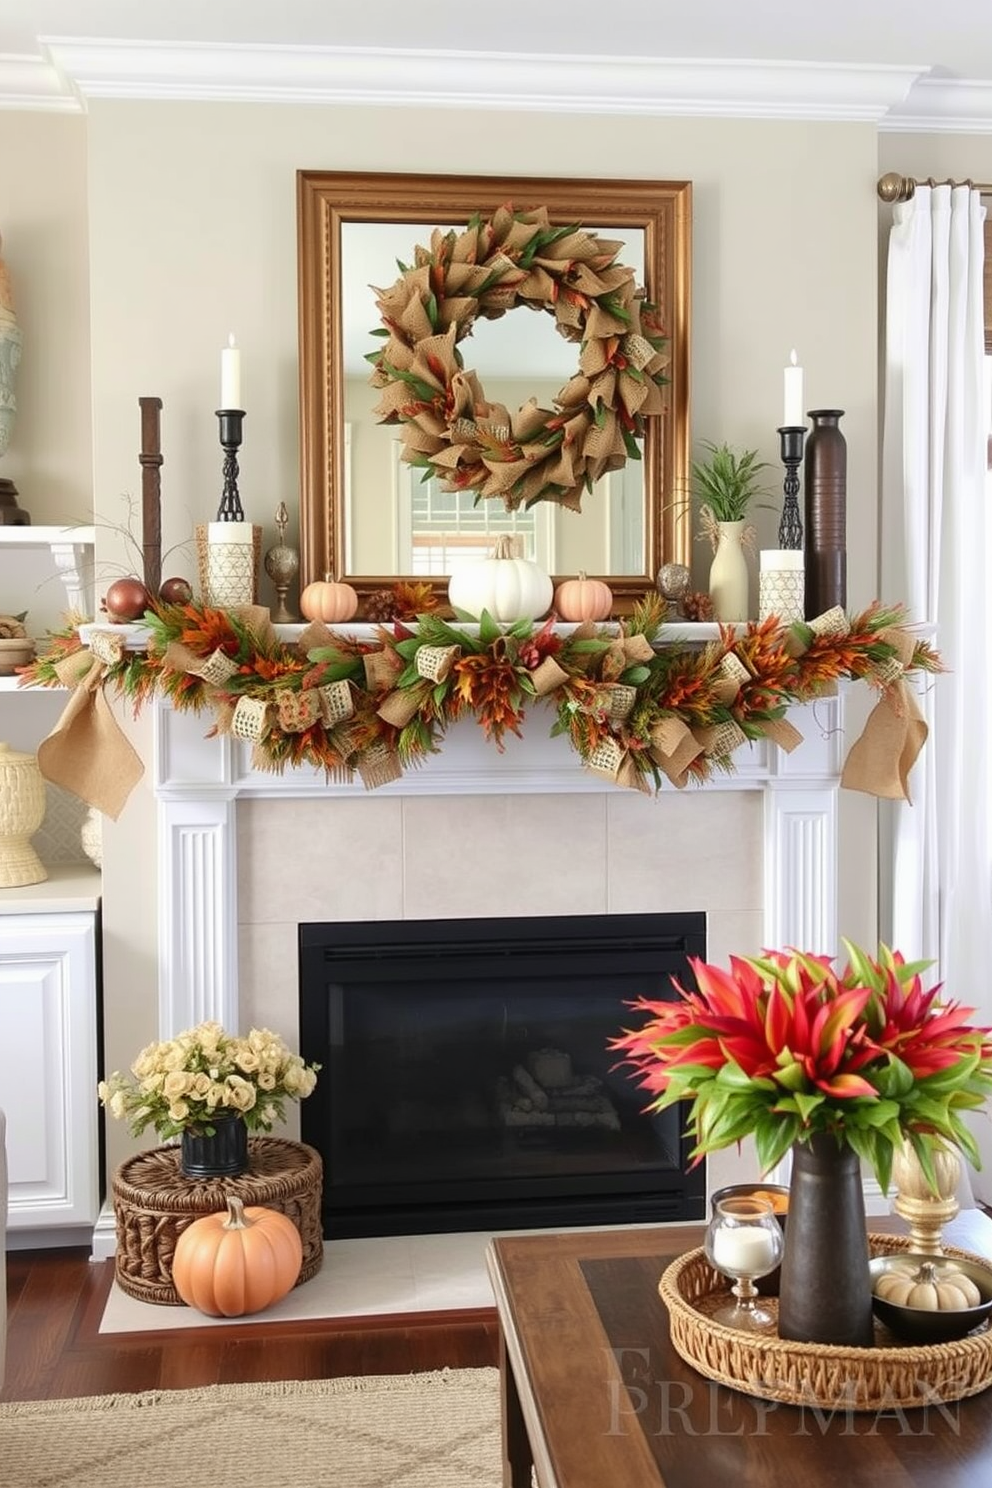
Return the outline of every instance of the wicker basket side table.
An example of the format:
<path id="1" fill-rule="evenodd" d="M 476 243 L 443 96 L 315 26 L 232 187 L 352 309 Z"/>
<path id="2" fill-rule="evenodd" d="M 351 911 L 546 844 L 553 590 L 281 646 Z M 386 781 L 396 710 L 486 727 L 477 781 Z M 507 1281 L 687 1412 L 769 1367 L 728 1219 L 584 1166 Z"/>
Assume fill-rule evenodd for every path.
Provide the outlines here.
<path id="1" fill-rule="evenodd" d="M 191 1179 L 181 1173 L 179 1146 L 164 1146 L 140 1153 L 122 1163 L 113 1174 L 112 1189 L 117 1232 L 116 1281 L 126 1293 L 145 1302 L 184 1306 L 172 1282 L 172 1264 L 177 1238 L 194 1219 L 226 1209 L 229 1194 L 241 1198 L 245 1206 L 266 1206 L 287 1215 L 299 1229 L 303 1248 L 303 1261 L 297 1285 L 313 1277 L 324 1259 L 321 1226 L 322 1164 L 319 1153 L 309 1145 L 273 1137 L 255 1137 L 250 1140 L 248 1171 L 234 1178 Z"/>

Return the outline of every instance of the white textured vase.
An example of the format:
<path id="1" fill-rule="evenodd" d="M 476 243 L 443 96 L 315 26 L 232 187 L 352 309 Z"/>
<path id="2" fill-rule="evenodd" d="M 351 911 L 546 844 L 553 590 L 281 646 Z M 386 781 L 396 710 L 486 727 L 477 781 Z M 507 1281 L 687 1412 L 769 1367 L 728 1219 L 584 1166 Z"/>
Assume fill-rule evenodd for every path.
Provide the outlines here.
<path id="1" fill-rule="evenodd" d="M 81 846 L 87 858 L 98 868 L 102 868 L 102 813 L 95 806 L 89 806 L 80 828 Z"/>
<path id="2" fill-rule="evenodd" d="M 44 819 L 46 807 L 45 783 L 34 755 L 15 751 L 6 743 L 0 743 L 0 888 L 15 887 L 42 882 L 48 878 L 47 872 L 30 842 L 30 838 L 40 827 Z"/>
<path id="3" fill-rule="evenodd" d="M 749 573 L 743 546 L 744 520 L 718 523 L 718 540 L 709 575 L 709 591 L 716 620 L 726 623 L 746 621 L 748 617 L 749 589 Z"/>

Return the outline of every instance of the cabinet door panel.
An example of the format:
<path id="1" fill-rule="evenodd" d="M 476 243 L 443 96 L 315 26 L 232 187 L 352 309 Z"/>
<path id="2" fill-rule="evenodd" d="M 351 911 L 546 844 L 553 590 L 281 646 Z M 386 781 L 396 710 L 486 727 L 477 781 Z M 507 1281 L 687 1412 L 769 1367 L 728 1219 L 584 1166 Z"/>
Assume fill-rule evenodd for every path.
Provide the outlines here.
<path id="1" fill-rule="evenodd" d="M 96 1077 L 97 1019 L 95 973 L 95 916 L 82 914 L 0 916 L 0 1100 L 6 1112 L 9 1173 L 9 1224 L 12 1231 L 94 1223 L 98 1212 L 97 1123 Z"/>

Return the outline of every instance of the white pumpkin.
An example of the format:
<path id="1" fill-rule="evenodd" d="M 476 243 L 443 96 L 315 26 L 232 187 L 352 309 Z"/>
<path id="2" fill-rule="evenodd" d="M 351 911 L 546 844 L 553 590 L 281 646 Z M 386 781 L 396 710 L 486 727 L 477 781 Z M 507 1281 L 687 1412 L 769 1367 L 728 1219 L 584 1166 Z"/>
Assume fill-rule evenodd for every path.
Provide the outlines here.
<path id="1" fill-rule="evenodd" d="M 512 556 L 510 537 L 504 535 L 498 539 L 492 557 L 466 563 L 452 573 L 448 586 L 448 599 L 454 609 L 479 618 L 484 610 L 500 623 L 512 623 L 521 619 L 537 619 L 549 609 L 553 596 L 553 584 L 549 575 L 534 561 Z"/>

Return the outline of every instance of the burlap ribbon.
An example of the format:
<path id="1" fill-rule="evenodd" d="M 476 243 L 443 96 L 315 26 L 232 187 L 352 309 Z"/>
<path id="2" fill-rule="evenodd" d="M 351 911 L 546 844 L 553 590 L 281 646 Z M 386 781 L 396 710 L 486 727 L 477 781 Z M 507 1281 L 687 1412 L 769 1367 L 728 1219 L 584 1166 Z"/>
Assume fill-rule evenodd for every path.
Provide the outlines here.
<path id="1" fill-rule="evenodd" d="M 629 751 L 612 736 L 606 736 L 585 759 L 585 763 L 592 771 L 609 779 L 619 786 L 651 794 L 651 789 L 645 774 L 636 766 Z"/>
<path id="2" fill-rule="evenodd" d="M 603 656 L 601 668 L 601 678 L 607 682 L 613 682 L 626 670 L 634 664 L 648 662 L 654 659 L 655 653 L 650 643 L 642 633 L 631 635 L 620 634 L 611 641 Z"/>
<path id="3" fill-rule="evenodd" d="M 458 645 L 436 646 L 426 644 L 419 647 L 414 656 L 414 666 L 421 680 L 409 686 L 395 689 L 387 695 L 377 710 L 378 716 L 395 727 L 403 728 L 413 719 L 435 685 L 446 680 L 461 654 L 461 649 Z"/>
<path id="4" fill-rule="evenodd" d="M 650 735 L 650 756 L 673 784 L 681 790 L 688 783 L 690 766 L 703 752 L 703 745 L 684 722 L 673 715 L 661 720 L 652 727 Z"/>
<path id="5" fill-rule="evenodd" d="M 75 689 L 55 727 L 37 749 L 38 766 L 45 777 L 116 820 L 145 769 L 141 760 L 125 736 L 105 696 L 103 684 L 108 667 L 123 657 L 123 639 L 112 632 L 94 631 L 90 649 L 73 653 L 56 664 L 55 670 L 62 684 Z"/>
<path id="6" fill-rule="evenodd" d="M 750 679 L 751 673 L 741 659 L 733 652 L 728 652 L 722 658 L 718 669 L 719 675 L 713 685 L 714 696 L 729 708 L 736 701 L 742 684 Z M 751 719 L 753 724 L 763 735 L 789 754 L 802 742 L 802 733 L 785 718 L 768 720 Z M 737 738 L 732 747 L 739 747 L 743 739 Z"/>
<path id="7" fill-rule="evenodd" d="M 928 736 L 928 728 L 915 697 L 904 679 L 900 678 L 886 689 L 870 715 L 860 737 L 851 748 L 844 765 L 841 777 L 841 786 L 888 799 L 903 799 L 911 803 L 908 785 L 908 776 Z"/>
<path id="8" fill-rule="evenodd" d="M 403 772 L 398 753 L 381 740 L 373 743 L 359 754 L 356 765 L 361 780 L 366 789 L 371 790 L 400 778 Z"/>
<path id="9" fill-rule="evenodd" d="M 555 691 L 569 679 L 569 673 L 563 668 L 550 656 L 545 656 L 530 674 L 536 697 L 544 697 Z"/>

